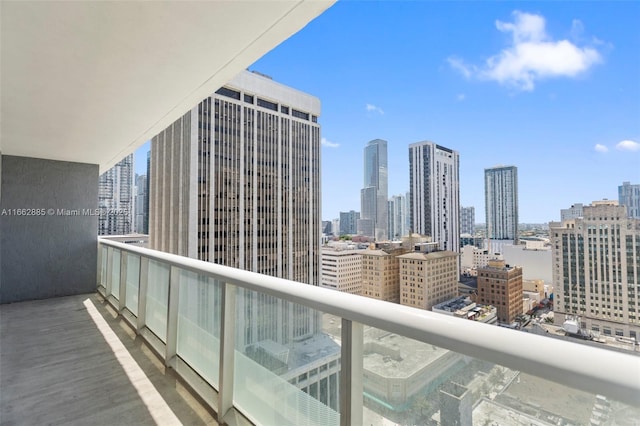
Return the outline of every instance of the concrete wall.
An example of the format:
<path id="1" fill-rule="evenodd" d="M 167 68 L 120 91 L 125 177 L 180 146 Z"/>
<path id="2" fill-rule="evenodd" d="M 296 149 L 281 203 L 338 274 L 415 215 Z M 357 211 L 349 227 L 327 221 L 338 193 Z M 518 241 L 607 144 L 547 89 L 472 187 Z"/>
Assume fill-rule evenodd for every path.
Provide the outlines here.
<path id="1" fill-rule="evenodd" d="M 93 292 L 96 288 L 97 242 L 97 216 L 89 213 L 97 208 L 99 165 L 55 161 L 3 155 L 0 182 L 1 187 L 0 214 L 0 303 L 5 303 Z M 19 209 L 34 209 L 18 216 Z"/>

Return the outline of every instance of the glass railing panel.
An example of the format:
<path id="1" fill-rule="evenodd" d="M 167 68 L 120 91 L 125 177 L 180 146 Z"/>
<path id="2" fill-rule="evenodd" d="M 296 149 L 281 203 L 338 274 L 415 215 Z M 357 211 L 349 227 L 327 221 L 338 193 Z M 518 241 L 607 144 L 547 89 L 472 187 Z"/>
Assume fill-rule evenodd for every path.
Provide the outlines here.
<path id="1" fill-rule="evenodd" d="M 484 361 L 385 331 L 365 326 L 363 348 L 363 424 L 406 424 L 511 425 L 630 425 L 640 417 L 640 407 L 634 407 L 614 401 L 601 395 L 550 381 L 536 376 Z M 550 357 L 562 355 L 549 353 Z"/>
<path id="2" fill-rule="evenodd" d="M 166 343 L 167 313 L 170 267 L 169 265 L 153 260 L 149 260 L 146 309 L 146 326 L 159 338 Z"/>
<path id="3" fill-rule="evenodd" d="M 138 314 L 138 296 L 139 288 L 140 266 L 140 256 L 129 253 L 128 252 L 126 255 L 127 260 L 126 283 L 126 296 L 125 305 L 130 312 L 137 316 Z"/>
<path id="4" fill-rule="evenodd" d="M 113 249 L 112 257 L 111 280 L 111 294 L 118 300 L 120 296 L 119 288 L 120 282 L 120 269 L 121 251 L 118 249 Z"/>
<path id="5" fill-rule="evenodd" d="M 249 418 L 260 424 L 273 425 L 339 425 L 339 393 L 340 347 L 337 339 L 324 329 L 324 313 L 260 293 L 239 289 L 237 294 L 236 341 L 234 388 L 234 404 Z M 327 319 L 327 324 L 339 326 L 340 318 Z"/>
<path id="6" fill-rule="evenodd" d="M 179 270 L 179 293 L 177 343 L 177 354 L 217 390 L 219 381 L 219 365 L 221 318 L 221 285 L 212 278 L 185 270 Z"/>
<path id="7" fill-rule="evenodd" d="M 107 278 L 107 273 L 108 247 L 106 246 L 100 245 L 100 252 L 101 260 L 100 269 L 99 273 L 100 273 L 99 279 L 100 279 L 99 283 L 106 288 Z"/>

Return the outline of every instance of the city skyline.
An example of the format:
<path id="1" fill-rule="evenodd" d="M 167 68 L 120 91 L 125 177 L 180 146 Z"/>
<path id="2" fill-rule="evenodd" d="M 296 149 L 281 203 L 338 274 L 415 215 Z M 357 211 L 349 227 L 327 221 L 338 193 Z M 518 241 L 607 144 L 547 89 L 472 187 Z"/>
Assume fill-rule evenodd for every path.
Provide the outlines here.
<path id="1" fill-rule="evenodd" d="M 640 36 L 634 29 L 634 18 L 640 14 L 640 2 L 619 2 L 608 4 L 605 14 L 602 3 L 475 3 L 417 2 L 339 2 L 250 67 L 321 99 L 323 220 L 338 218 L 340 211 L 359 210 L 362 169 L 361 154 L 368 141 L 379 138 L 388 140 L 389 194 L 405 193 L 409 187 L 407 149 L 412 142 L 427 139 L 460 152 L 460 201 L 463 206 L 474 206 L 477 212 L 484 212 L 484 168 L 510 164 L 519 167 L 520 215 L 521 223 L 542 223 L 560 219 L 559 210 L 575 203 L 587 203 L 605 198 L 617 200 L 617 188 L 623 181 L 639 182 L 640 138 L 640 52 Z M 550 58 L 563 45 L 572 52 L 577 60 L 558 71 L 545 67 L 511 68 L 514 74 L 503 78 L 489 72 L 488 60 L 507 66 L 502 55 L 521 51 L 525 37 L 530 46 Z M 523 21 L 533 21 L 536 32 L 522 33 Z M 594 59 L 589 63 L 579 61 L 590 51 Z"/>

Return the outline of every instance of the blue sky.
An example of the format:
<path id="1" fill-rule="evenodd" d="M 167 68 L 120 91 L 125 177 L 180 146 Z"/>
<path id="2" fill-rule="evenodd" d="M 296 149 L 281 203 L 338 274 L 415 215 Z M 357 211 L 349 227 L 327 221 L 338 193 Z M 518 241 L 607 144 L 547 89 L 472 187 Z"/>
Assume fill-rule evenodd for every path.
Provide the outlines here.
<path id="1" fill-rule="evenodd" d="M 519 178 L 520 222 L 541 223 L 559 219 L 559 210 L 577 202 L 586 203 L 602 198 L 617 199 L 617 188 L 624 180 L 640 184 L 640 31 L 636 28 L 640 18 L 640 2 L 349 2 L 339 2 L 250 67 L 282 83 L 316 96 L 321 99 L 323 220 L 337 219 L 340 211 L 360 210 L 360 189 L 363 183 L 363 151 L 367 142 L 378 137 L 389 141 L 389 196 L 408 191 L 408 144 L 427 139 L 460 152 L 460 197 L 462 205 L 476 207 L 476 223 L 484 222 L 483 169 L 500 164 L 518 166 Z M 136 160 L 136 170 L 144 172 L 145 167 L 140 154 Z"/>

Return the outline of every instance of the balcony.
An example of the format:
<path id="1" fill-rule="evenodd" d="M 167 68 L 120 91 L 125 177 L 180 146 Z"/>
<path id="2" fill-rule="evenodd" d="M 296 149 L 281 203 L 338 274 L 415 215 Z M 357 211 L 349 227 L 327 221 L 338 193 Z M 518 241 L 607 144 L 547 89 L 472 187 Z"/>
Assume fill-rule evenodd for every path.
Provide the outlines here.
<path id="1" fill-rule="evenodd" d="M 590 424 L 632 424 L 640 415 L 640 356 L 538 336 L 243 271 L 102 239 L 98 243 L 98 295 L 59 298 L 2 306 L 2 424 L 78 423 L 207 424 L 215 423 L 280 425 L 427 424 Z"/>

